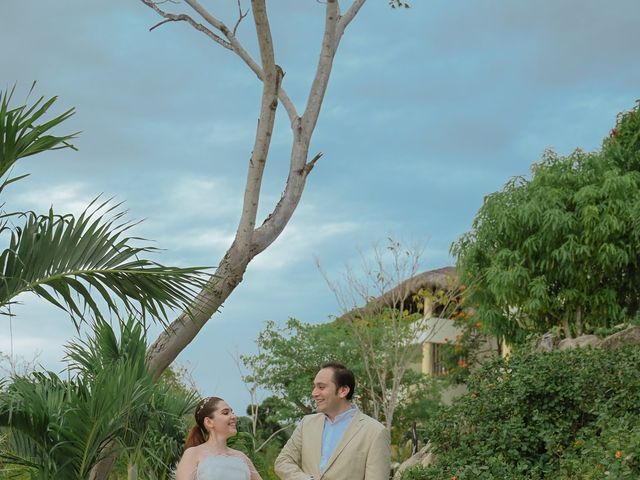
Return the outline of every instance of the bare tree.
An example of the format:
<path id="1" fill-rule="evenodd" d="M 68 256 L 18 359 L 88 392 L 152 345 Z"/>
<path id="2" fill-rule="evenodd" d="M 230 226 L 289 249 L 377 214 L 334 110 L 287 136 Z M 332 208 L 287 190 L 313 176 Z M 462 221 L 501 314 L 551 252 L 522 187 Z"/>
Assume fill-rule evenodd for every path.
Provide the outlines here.
<path id="1" fill-rule="evenodd" d="M 331 73 L 334 57 L 345 30 L 367 0 L 354 0 L 345 12 L 341 13 L 340 0 L 325 1 L 325 23 L 319 59 L 304 111 L 300 114 L 282 86 L 283 70 L 276 63 L 265 0 L 251 0 L 251 10 L 260 51 L 260 64 L 252 58 L 236 36 L 237 25 L 248 15 L 239 7 L 238 21 L 232 29 L 194 0 L 184 1 L 201 18 L 201 22 L 186 13 L 170 13 L 162 9 L 167 3 L 148 0 L 140 0 L 165 19 L 156 26 L 169 22 L 185 22 L 206 35 L 216 43 L 237 55 L 256 75 L 263 86 L 259 120 L 249 164 L 242 211 L 234 240 L 220 262 L 212 279 L 194 300 L 193 315 L 182 313 L 155 342 L 150 349 L 151 370 L 158 376 L 196 336 L 199 331 L 240 283 L 250 261 L 275 241 L 290 220 L 300 200 L 307 178 L 321 154 L 310 157 L 309 146 L 319 115 Z M 263 174 L 269 150 L 277 107 L 283 105 L 290 121 L 292 136 L 289 170 L 283 195 L 261 225 L 257 226 L 257 211 Z"/>
<path id="2" fill-rule="evenodd" d="M 309 148 L 327 88 L 336 52 L 346 28 L 356 16 L 367 0 L 353 0 L 346 2 L 338 0 L 316 1 L 324 9 L 325 23 L 317 66 L 304 108 L 300 114 L 282 86 L 284 72 L 276 61 L 265 0 L 251 0 L 251 11 L 260 53 L 260 62 L 253 58 L 236 35 L 239 25 L 248 16 L 249 11 L 243 11 L 241 1 L 237 0 L 239 18 L 231 28 L 218 17 L 195 0 L 183 0 L 189 8 L 188 13 L 167 11 L 167 7 L 177 8 L 178 2 L 163 0 L 139 0 L 163 18 L 153 29 L 171 22 L 183 22 L 201 32 L 214 42 L 237 55 L 263 84 L 258 125 L 249 162 L 242 211 L 234 240 L 220 261 L 213 277 L 195 298 L 189 311 L 179 315 L 149 348 L 150 367 L 157 378 L 193 340 L 201 329 L 240 283 L 250 261 L 267 248 L 277 239 L 291 218 L 300 200 L 307 178 L 322 153 L 310 155 Z M 270 147 L 276 112 L 281 104 L 289 118 L 292 135 L 289 170 L 282 196 L 261 224 L 257 227 L 257 212 L 263 175 Z M 93 474 L 92 479 L 104 479 L 111 467 L 104 462 Z M 404 6 L 404 2 L 388 1 L 391 6 Z"/>
<path id="3" fill-rule="evenodd" d="M 247 410 L 247 414 L 251 422 L 251 436 L 253 452 L 257 453 L 265 447 L 281 432 L 293 427 L 294 422 L 287 422 L 286 424 L 270 434 L 266 439 L 260 438 L 258 430 L 260 417 L 260 411 L 261 403 L 264 399 L 259 398 L 258 390 L 260 386 L 256 379 L 256 373 L 254 368 L 249 372 L 243 369 L 243 364 L 240 353 L 236 353 L 234 360 L 242 381 L 250 397 L 250 403 Z"/>
<path id="4" fill-rule="evenodd" d="M 401 400 L 405 374 L 421 358 L 422 346 L 437 331 L 439 318 L 434 318 L 430 310 L 436 303 L 440 315 L 448 315 L 459 288 L 451 267 L 419 274 L 421 250 L 415 247 L 405 248 L 397 241 L 390 239 L 388 245 L 383 248 L 375 246 L 371 255 L 361 254 L 361 266 L 357 270 L 347 267 L 341 281 L 332 281 L 322 272 L 343 313 L 336 321 L 347 321 L 353 330 L 367 377 L 368 390 L 366 394 L 373 417 L 384 420 L 386 428 L 391 429 L 396 408 Z"/>

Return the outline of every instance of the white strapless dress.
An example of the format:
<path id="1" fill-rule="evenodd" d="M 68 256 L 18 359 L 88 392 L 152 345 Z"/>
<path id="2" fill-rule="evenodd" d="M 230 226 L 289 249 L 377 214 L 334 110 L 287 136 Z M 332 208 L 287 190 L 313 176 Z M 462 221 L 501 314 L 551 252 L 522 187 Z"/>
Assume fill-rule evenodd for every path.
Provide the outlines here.
<path id="1" fill-rule="evenodd" d="M 250 480 L 250 469 L 246 462 L 242 457 L 233 455 L 216 455 L 212 454 L 205 457 L 198 465 L 195 477 L 195 480 Z"/>

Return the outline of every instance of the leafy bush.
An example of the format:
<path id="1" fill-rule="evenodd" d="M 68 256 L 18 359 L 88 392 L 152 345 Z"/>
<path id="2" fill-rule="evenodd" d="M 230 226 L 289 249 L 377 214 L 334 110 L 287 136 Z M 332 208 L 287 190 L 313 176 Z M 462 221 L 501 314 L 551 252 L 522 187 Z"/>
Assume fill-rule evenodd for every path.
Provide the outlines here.
<path id="1" fill-rule="evenodd" d="M 439 412 L 427 425 L 427 434 L 437 458 L 435 465 L 410 469 L 403 474 L 402 480 L 458 480 L 547 479 L 558 480 L 614 478 L 619 480 L 640 478 L 640 376 L 637 369 L 640 364 L 640 347 L 630 346 L 616 350 L 586 349 L 546 353 L 517 353 L 510 360 L 496 359 L 474 372 L 469 379 L 467 394 Z"/>

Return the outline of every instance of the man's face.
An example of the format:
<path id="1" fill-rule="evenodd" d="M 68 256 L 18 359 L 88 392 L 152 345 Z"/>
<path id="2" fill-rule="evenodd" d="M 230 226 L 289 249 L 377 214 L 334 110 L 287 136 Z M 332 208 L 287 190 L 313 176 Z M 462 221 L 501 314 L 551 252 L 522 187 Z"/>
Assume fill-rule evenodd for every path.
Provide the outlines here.
<path id="1" fill-rule="evenodd" d="M 330 368 L 324 368 L 319 371 L 314 380 L 314 387 L 312 392 L 312 396 L 316 404 L 316 410 L 327 415 L 331 418 L 343 411 L 348 403 L 346 396 L 349 391 L 348 387 L 342 387 L 338 389 L 334 381 L 334 371 Z"/>

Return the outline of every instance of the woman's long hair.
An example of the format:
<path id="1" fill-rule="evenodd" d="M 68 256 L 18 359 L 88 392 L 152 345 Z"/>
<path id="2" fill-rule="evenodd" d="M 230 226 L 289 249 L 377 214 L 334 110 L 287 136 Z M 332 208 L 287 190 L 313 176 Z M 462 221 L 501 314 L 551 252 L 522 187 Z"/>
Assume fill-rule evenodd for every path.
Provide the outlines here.
<path id="1" fill-rule="evenodd" d="M 192 428 L 188 434 L 185 443 L 185 449 L 202 444 L 206 441 L 207 433 L 204 423 L 204 419 L 212 416 L 217 409 L 217 405 L 222 399 L 218 397 L 206 397 L 197 405 L 194 415 L 196 424 Z"/>

